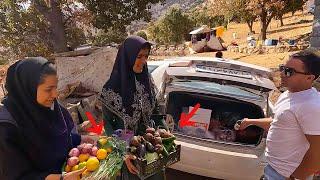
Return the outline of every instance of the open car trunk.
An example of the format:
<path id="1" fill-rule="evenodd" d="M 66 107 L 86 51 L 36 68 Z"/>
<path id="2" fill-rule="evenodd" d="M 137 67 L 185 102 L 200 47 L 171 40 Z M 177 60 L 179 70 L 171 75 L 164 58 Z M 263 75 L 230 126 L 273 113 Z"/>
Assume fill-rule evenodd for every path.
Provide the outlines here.
<path id="1" fill-rule="evenodd" d="M 223 96 L 200 94 L 201 93 L 194 93 L 179 91 L 173 91 L 168 94 L 166 112 L 173 117 L 175 124 L 175 133 L 192 138 L 211 140 L 214 142 L 242 145 L 258 145 L 263 137 L 264 130 L 256 126 L 249 126 L 246 130 L 238 131 L 234 130 L 234 126 L 237 120 L 245 118 L 263 118 L 264 116 L 263 110 L 257 105 L 232 98 L 228 98 Z M 180 118 L 182 113 L 188 114 L 198 102 L 201 105 L 196 114 L 189 120 L 196 123 L 192 125 L 181 126 Z M 197 118 L 202 119 L 200 118 L 207 119 L 206 122 L 199 122 Z M 201 110 L 203 114 L 201 116 Z"/>

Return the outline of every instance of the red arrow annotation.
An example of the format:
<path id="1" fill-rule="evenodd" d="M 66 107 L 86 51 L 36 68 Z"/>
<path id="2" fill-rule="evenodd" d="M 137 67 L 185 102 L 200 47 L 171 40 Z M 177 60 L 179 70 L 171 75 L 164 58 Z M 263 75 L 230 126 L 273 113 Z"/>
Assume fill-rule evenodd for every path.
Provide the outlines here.
<path id="1" fill-rule="evenodd" d="M 102 131 L 104 126 L 104 122 L 105 121 L 101 120 L 100 124 L 97 124 L 94 118 L 90 112 L 87 112 L 85 113 L 92 126 L 92 127 L 85 129 L 89 132 L 96 133 L 94 134 L 101 135 L 102 133 Z"/>
<path id="2" fill-rule="evenodd" d="M 186 126 L 195 126 L 193 125 L 197 122 L 191 121 L 190 120 L 194 115 L 200 107 L 200 105 L 198 102 L 194 107 L 189 114 L 181 113 L 179 124 L 181 129 L 182 128 Z"/>

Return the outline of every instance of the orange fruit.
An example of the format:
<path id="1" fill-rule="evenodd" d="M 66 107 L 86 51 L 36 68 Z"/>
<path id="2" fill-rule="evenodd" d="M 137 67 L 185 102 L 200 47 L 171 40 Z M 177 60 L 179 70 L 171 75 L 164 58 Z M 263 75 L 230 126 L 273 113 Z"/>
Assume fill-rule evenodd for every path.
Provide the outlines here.
<path id="1" fill-rule="evenodd" d="M 76 165 L 72 167 L 72 171 L 75 171 L 79 169 L 78 166 L 79 165 Z"/>
<path id="2" fill-rule="evenodd" d="M 100 164 L 98 159 L 96 157 L 93 157 L 89 158 L 86 164 L 86 166 L 88 171 L 94 171 L 98 169 L 99 168 L 99 164 Z"/>
<path id="3" fill-rule="evenodd" d="M 102 138 L 98 140 L 98 143 L 102 146 L 106 144 L 108 140 L 107 138 Z"/>
<path id="4" fill-rule="evenodd" d="M 66 173 L 71 172 L 72 168 L 71 166 L 67 165 L 65 167 L 65 172 L 68 172 Z"/>
<path id="5" fill-rule="evenodd" d="M 107 150 L 103 149 L 99 149 L 97 152 L 97 158 L 100 160 L 102 160 L 106 158 L 108 154 Z"/>
<path id="6" fill-rule="evenodd" d="M 89 154 L 80 154 L 79 156 L 79 160 L 80 162 L 84 162 L 88 160 L 90 156 Z"/>

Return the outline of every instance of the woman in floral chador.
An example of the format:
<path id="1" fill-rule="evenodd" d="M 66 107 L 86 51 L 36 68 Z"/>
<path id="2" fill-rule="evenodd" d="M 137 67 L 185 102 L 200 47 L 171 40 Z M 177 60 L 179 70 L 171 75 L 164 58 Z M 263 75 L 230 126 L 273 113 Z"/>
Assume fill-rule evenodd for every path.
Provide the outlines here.
<path id="1" fill-rule="evenodd" d="M 103 103 L 103 110 L 105 125 L 105 130 L 107 135 L 111 135 L 115 130 L 120 129 L 132 130 L 135 135 L 142 135 L 147 127 L 152 124 L 150 121 L 150 116 L 155 113 L 157 113 L 156 96 L 155 90 L 147 67 L 147 61 L 151 47 L 151 44 L 141 37 L 135 36 L 129 36 L 122 44 L 119 49 L 110 78 L 106 83 L 103 88 L 101 96 L 101 99 Z M 127 155 L 125 159 L 126 167 L 124 167 L 121 175 L 121 179 L 128 179 L 133 180 L 139 178 L 134 174 L 138 174 L 137 170 L 132 163 L 131 160 L 137 157 Z M 151 177 L 148 179 L 164 179 L 164 173 L 162 172 Z"/>

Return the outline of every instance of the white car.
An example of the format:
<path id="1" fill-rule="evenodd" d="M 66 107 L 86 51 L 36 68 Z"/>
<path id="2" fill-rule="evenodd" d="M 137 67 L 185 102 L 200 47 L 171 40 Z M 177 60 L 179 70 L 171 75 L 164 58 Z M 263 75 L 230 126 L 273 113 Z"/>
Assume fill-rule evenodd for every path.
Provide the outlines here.
<path id="1" fill-rule="evenodd" d="M 154 81 L 156 87 L 159 92 L 160 90 L 160 89 L 163 84 L 163 79 L 165 74 L 165 70 L 166 70 L 170 63 L 169 61 L 148 61 L 147 63 L 148 67 L 148 71 L 151 75 Z"/>
<path id="2" fill-rule="evenodd" d="M 251 118 L 259 118 L 271 116 L 272 111 L 269 105 L 269 93 L 276 88 L 273 83 L 268 77 L 271 73 L 269 69 L 233 60 L 201 57 L 182 57 L 163 61 L 163 63 L 157 62 L 148 63 L 149 69 L 153 68 L 151 72 L 153 78 L 163 80 L 154 80 L 160 92 L 160 99 L 159 103 L 163 112 L 173 119 L 171 128 L 177 138 L 177 143 L 182 145 L 181 154 L 181 161 L 173 165 L 171 168 L 182 171 L 203 176 L 222 179 L 234 179 L 255 180 L 260 179 L 263 174 L 263 169 L 266 164 L 264 155 L 265 145 L 265 133 L 262 129 L 255 126 L 250 126 L 244 131 L 235 131 L 234 126 L 238 120 L 246 117 Z M 189 114 L 198 102 L 201 107 L 191 119 L 193 125 L 182 126 L 180 120 L 182 113 Z M 160 68 L 158 72 L 156 68 Z"/>

